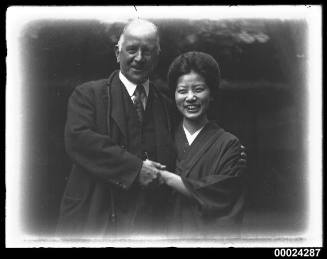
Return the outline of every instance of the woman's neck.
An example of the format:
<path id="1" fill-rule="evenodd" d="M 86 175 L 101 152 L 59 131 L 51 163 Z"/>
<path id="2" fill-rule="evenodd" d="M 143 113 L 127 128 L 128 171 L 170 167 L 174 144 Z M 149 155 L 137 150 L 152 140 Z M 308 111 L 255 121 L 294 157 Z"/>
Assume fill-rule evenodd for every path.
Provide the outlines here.
<path id="1" fill-rule="evenodd" d="M 198 120 L 189 120 L 185 118 L 183 120 L 183 126 L 188 130 L 190 134 L 194 134 L 194 133 L 205 125 L 208 121 L 207 117 L 202 118 L 204 119 Z"/>

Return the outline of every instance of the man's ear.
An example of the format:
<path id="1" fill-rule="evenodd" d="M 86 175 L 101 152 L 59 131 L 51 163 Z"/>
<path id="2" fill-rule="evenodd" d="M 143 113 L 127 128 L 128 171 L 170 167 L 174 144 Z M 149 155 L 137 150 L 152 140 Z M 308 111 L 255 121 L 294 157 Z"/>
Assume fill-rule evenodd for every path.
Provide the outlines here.
<path id="1" fill-rule="evenodd" d="M 115 49 L 114 49 L 116 57 L 117 63 L 120 63 L 120 58 L 119 53 L 120 53 L 118 45 L 115 45 Z"/>

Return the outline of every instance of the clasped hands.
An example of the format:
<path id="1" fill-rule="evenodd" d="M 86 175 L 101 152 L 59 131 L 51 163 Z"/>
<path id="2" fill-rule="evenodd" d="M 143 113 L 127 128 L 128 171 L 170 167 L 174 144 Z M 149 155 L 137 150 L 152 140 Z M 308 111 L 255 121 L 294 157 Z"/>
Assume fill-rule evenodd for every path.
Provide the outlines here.
<path id="1" fill-rule="evenodd" d="M 166 167 L 166 166 L 154 161 L 148 160 L 148 159 L 144 161 L 143 162 L 142 167 L 139 176 L 138 180 L 140 185 L 144 187 L 148 187 L 156 185 L 160 185 L 164 183 L 164 181 L 162 177 L 161 178 L 161 173 Z"/>
<path id="2" fill-rule="evenodd" d="M 148 160 L 143 161 L 142 167 L 139 176 L 138 180 L 140 185 L 144 187 L 153 187 L 166 183 L 169 185 L 168 181 L 169 182 L 172 178 L 172 176 L 176 176 L 174 174 L 166 170 L 166 166 L 161 164 L 158 162 L 153 161 L 146 159 Z M 247 157 L 245 150 L 245 148 L 242 144 L 240 147 L 240 153 L 239 162 L 244 163 L 246 163 Z"/>

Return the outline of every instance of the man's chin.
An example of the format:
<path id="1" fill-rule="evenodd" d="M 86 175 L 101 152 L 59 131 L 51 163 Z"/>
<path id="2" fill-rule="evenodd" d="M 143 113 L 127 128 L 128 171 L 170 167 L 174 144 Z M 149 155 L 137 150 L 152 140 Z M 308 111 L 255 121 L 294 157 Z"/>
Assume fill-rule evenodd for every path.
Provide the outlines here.
<path id="1" fill-rule="evenodd" d="M 148 74 L 144 74 L 146 75 L 137 75 L 137 76 L 135 75 L 130 78 L 130 81 L 136 84 L 145 82 L 148 78 Z"/>

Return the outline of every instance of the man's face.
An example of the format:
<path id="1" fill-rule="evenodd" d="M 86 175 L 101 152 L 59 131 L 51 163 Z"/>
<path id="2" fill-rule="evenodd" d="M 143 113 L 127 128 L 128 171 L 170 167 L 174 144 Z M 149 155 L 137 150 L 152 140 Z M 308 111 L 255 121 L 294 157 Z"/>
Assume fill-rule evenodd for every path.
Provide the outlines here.
<path id="1" fill-rule="evenodd" d="M 156 43 L 157 39 L 155 33 L 151 32 L 134 33 L 130 31 L 126 31 L 124 35 L 124 40 L 122 44 L 121 50 L 116 49 L 116 54 L 117 60 L 120 64 L 120 69 L 122 73 L 127 79 L 136 84 L 142 83 L 148 79 L 151 72 L 157 63 L 158 57 L 157 45 Z"/>

